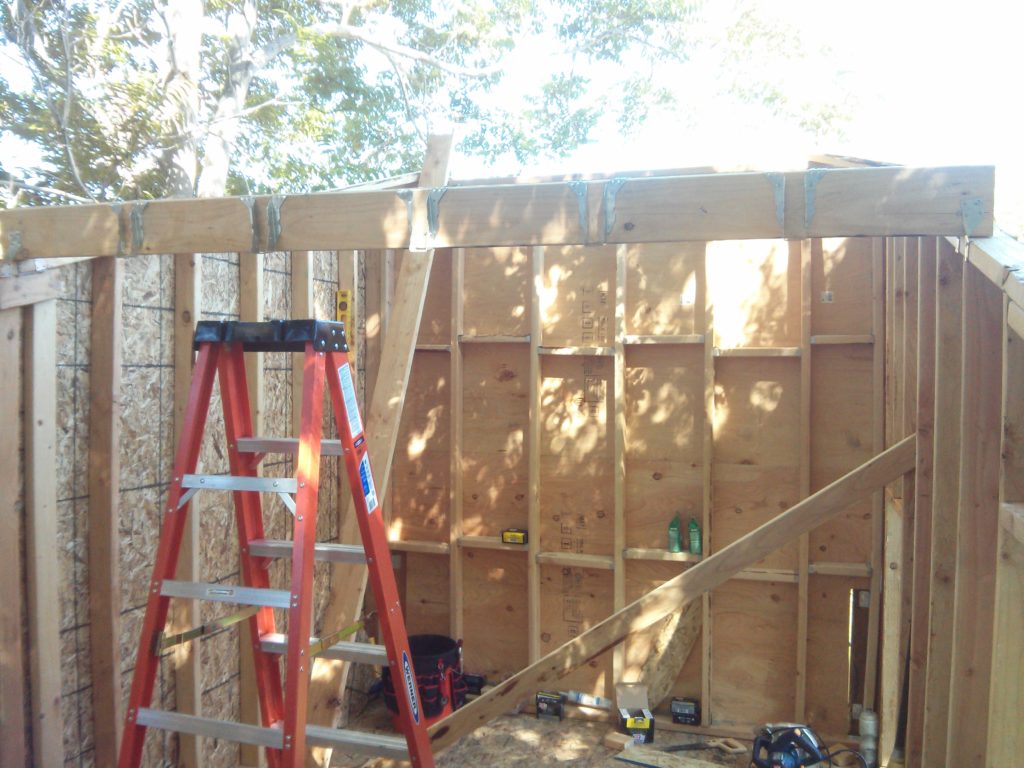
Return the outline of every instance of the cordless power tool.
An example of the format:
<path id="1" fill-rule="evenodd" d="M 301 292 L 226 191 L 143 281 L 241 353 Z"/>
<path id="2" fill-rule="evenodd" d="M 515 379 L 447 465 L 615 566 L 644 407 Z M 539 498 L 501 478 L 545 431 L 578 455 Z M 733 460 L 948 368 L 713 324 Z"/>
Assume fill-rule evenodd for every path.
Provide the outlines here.
<path id="1" fill-rule="evenodd" d="M 805 725 L 788 723 L 764 725 L 757 734 L 754 742 L 751 766 L 758 768 L 804 768 L 822 763 L 828 766 L 830 758 L 828 752 L 818 737 Z"/>

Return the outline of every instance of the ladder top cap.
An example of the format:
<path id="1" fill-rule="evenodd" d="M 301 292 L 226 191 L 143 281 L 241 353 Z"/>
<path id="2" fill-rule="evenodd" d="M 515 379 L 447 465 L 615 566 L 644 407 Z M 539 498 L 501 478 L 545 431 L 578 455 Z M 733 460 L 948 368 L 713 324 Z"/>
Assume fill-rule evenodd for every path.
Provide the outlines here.
<path id="1" fill-rule="evenodd" d="M 340 322 L 309 319 L 305 320 L 273 320 L 261 322 L 221 321 L 201 321 L 196 324 L 192 347 L 197 350 L 203 343 L 241 344 L 244 351 L 257 352 L 303 352 L 307 343 L 312 343 L 316 351 L 348 351 L 344 323 Z"/>

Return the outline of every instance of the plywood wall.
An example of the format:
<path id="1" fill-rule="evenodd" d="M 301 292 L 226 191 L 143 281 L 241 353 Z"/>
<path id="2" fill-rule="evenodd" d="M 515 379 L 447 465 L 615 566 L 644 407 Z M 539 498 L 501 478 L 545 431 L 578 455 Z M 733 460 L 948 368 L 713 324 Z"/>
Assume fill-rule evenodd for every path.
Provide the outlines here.
<path id="1" fill-rule="evenodd" d="M 395 464 L 391 533 L 397 549 L 407 552 L 407 610 L 411 631 L 436 631 L 445 625 L 464 639 L 467 669 L 499 679 L 564 642 L 698 559 L 666 553 L 668 524 L 675 515 L 701 524 L 706 554 L 735 540 L 873 455 L 882 400 L 876 377 L 875 246 L 869 238 L 797 243 L 769 241 L 456 250 L 435 261 Z M 863 503 L 714 592 L 705 611 L 706 630 L 672 688 L 675 694 L 704 696 L 707 723 L 726 726 L 805 716 L 829 734 L 846 732 L 851 692 L 850 616 L 852 590 L 868 590 L 875 532 L 875 505 Z M 566 679 L 561 686 L 608 694 L 613 680 L 635 678 L 651 650 L 653 632 L 632 637 L 620 659 L 609 652 Z M 528 527 L 533 548 L 500 544 L 500 531 Z M 863 659 L 854 655 L 854 677 L 863 674 Z"/>

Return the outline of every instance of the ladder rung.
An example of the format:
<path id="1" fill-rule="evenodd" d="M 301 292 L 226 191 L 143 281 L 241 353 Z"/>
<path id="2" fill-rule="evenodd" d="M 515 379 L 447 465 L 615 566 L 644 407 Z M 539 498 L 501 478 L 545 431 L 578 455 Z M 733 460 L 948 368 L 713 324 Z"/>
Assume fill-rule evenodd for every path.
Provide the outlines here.
<path id="1" fill-rule="evenodd" d="M 404 737 L 320 726 L 306 725 L 306 746 L 321 746 L 344 749 L 348 751 L 396 759 L 408 760 L 409 754 L 407 744 Z"/>
<path id="2" fill-rule="evenodd" d="M 288 454 L 297 455 L 299 442 L 297 438 L 264 437 L 257 436 L 249 438 L 238 438 L 237 443 L 238 452 L 247 453 Z M 342 452 L 340 440 L 321 440 L 321 456 L 341 456 Z"/>
<path id="3" fill-rule="evenodd" d="M 388 664 L 386 648 L 381 645 L 348 641 L 339 641 L 321 652 L 317 657 L 383 666 Z M 266 653 L 284 654 L 287 648 L 287 637 L 281 633 L 271 633 L 261 637 L 261 649 Z M 311 644 L 317 642 L 317 638 L 311 638 Z"/>
<path id="4" fill-rule="evenodd" d="M 249 724 L 220 720 L 149 708 L 140 708 L 136 720 L 138 725 L 170 731 L 179 732 L 272 748 L 281 749 L 283 745 L 283 732 L 278 728 L 266 728 Z"/>
<path id="5" fill-rule="evenodd" d="M 184 475 L 182 482 L 182 488 L 195 488 L 205 490 L 250 491 L 277 493 L 297 493 L 297 479 L 290 477 L 285 478 L 195 474 L 193 475 Z"/>
<path id="6" fill-rule="evenodd" d="M 356 545 L 317 543 L 314 548 L 314 556 L 316 560 L 337 563 L 365 563 L 365 554 L 362 546 Z M 273 558 L 286 558 L 292 556 L 293 546 L 293 541 L 270 539 L 253 539 L 249 545 L 249 554 L 255 556 Z"/>
<path id="7" fill-rule="evenodd" d="M 164 580 L 160 594 L 168 597 L 204 600 L 237 604 L 276 608 L 290 608 L 290 592 L 286 590 L 264 589 L 252 587 L 172 580 Z"/>
<path id="8" fill-rule="evenodd" d="M 136 721 L 138 725 L 172 731 L 279 749 L 283 747 L 283 733 L 279 727 L 268 728 L 247 724 L 140 707 Z M 306 730 L 306 741 L 308 746 L 322 746 L 343 748 L 348 751 L 385 757 L 408 759 L 408 749 L 404 737 L 307 725 Z"/>

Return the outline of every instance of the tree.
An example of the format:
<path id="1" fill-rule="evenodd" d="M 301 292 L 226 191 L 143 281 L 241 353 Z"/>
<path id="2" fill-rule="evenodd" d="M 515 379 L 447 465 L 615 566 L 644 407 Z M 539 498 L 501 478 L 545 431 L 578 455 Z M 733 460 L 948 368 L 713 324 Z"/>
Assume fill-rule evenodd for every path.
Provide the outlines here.
<path id="1" fill-rule="evenodd" d="M 44 162 L 20 196 L 29 202 L 52 199 L 46 188 L 93 200 L 323 189 L 415 169 L 425 136 L 437 123 L 461 123 L 462 151 L 523 161 L 541 154 L 565 154 L 589 139 L 598 122 L 612 117 L 626 131 L 642 122 L 648 109 L 672 102 L 672 89 L 651 76 L 665 62 L 683 63 L 700 42 L 699 0 L 466 0 L 444 4 L 417 0 L 6 0 L 0 11 L 5 44 L 0 51 L 26 75 L 0 75 L 0 125 L 39 148 Z M 520 98 L 502 98 L 520 83 Z"/>

